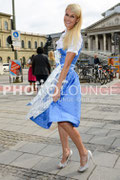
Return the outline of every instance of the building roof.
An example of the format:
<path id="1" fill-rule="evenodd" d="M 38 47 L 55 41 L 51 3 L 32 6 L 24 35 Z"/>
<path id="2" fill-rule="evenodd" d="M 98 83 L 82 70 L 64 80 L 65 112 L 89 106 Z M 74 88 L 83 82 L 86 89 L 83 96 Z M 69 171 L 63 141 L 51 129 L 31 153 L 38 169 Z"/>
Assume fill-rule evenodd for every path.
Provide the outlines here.
<path id="1" fill-rule="evenodd" d="M 11 17 L 12 15 L 1 12 L 0 11 L 0 16 L 6 16 Z"/>
<path id="2" fill-rule="evenodd" d="M 105 16 L 107 15 L 105 14 L 109 13 L 107 12 L 114 13 L 115 8 L 120 6 L 120 3 L 117 4 L 111 8 L 107 10 L 100 15 Z"/>
<path id="3" fill-rule="evenodd" d="M 84 29 L 85 30 L 86 30 L 93 27 L 93 26 L 97 25 L 107 19 L 117 14 L 120 14 L 120 13 L 116 13 L 112 14 L 103 18 L 96 22 Z"/>
<path id="4" fill-rule="evenodd" d="M 59 38 L 61 36 L 62 32 L 57 33 L 47 34 L 47 37 L 51 36 L 53 38 Z"/>
<path id="5" fill-rule="evenodd" d="M 19 32 L 23 35 L 34 36 L 38 37 L 42 37 L 46 38 L 48 36 L 44 34 L 35 33 L 29 32 L 25 32 L 21 31 Z"/>

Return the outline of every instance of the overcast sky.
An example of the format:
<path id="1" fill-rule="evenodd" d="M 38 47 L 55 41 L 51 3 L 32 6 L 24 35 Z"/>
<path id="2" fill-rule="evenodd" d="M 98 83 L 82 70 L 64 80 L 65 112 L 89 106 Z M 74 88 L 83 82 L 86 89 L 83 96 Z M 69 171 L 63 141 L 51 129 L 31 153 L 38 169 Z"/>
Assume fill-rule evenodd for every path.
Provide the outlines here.
<path id="1" fill-rule="evenodd" d="M 35 33 L 44 34 L 57 33 L 63 31 L 65 27 L 64 26 L 63 19 L 66 6 L 71 3 L 77 3 L 81 6 L 83 14 L 83 23 L 82 28 L 84 28 L 88 26 L 101 19 L 102 18 L 101 14 L 113 6 L 120 2 L 119 0 L 15 0 L 16 23 L 16 29 L 22 31 L 27 32 L 31 32 Z M 12 14 L 12 0 L 0 0 L 0 12 L 9 13 L 7 14 Z"/>

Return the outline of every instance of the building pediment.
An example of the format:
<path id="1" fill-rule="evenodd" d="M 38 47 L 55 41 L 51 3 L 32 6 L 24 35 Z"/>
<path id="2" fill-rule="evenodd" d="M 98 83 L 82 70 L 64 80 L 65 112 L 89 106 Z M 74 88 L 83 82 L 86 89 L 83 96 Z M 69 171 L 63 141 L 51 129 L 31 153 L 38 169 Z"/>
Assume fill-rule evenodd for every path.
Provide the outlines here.
<path id="1" fill-rule="evenodd" d="M 114 14 L 108 17 L 104 18 L 101 20 L 90 26 L 86 28 L 86 30 L 97 29 L 110 27 L 115 26 L 119 26 L 120 24 L 120 13 L 115 13 L 117 14 Z"/>

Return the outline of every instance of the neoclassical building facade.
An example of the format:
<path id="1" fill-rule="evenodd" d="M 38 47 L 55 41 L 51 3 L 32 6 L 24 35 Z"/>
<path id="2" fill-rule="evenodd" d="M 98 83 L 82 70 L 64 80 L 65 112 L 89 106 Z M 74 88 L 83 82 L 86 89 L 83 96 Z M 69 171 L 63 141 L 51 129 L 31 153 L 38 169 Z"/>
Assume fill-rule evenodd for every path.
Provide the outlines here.
<path id="1" fill-rule="evenodd" d="M 120 39 L 120 3 L 116 5 L 102 14 L 103 18 L 97 22 L 86 28 L 82 30 L 82 34 L 84 39 L 84 47 L 82 52 L 89 55 L 95 54 L 95 53 L 102 56 L 102 55 L 107 57 L 108 56 L 115 53 L 118 54 L 120 53 L 120 40 L 119 38 L 119 43 L 115 44 L 114 41 L 114 35 L 116 32 L 118 36 Z"/>
<path id="2" fill-rule="evenodd" d="M 26 63 L 29 58 L 32 54 L 36 54 L 36 51 L 37 47 L 42 46 L 44 46 L 47 40 L 46 36 L 44 35 L 35 34 L 31 33 L 22 32 L 20 33 L 21 39 L 21 47 L 19 51 L 18 49 L 18 60 L 19 58 L 22 62 Z M 14 60 L 14 52 L 12 50 L 11 45 L 8 44 L 7 39 L 10 34 L 11 36 L 11 15 L 3 13 L 0 13 L 0 62 L 4 63 L 9 62 L 10 59 Z"/>

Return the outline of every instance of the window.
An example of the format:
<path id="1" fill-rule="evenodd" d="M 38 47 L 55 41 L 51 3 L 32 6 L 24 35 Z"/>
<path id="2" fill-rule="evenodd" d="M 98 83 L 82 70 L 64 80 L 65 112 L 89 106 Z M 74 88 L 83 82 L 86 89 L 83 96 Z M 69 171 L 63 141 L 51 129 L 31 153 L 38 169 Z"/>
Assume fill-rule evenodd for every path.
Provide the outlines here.
<path id="1" fill-rule="evenodd" d="M 88 49 L 88 42 L 85 42 L 84 46 L 85 44 L 85 49 Z"/>
<path id="2" fill-rule="evenodd" d="M 22 40 L 21 43 L 22 48 L 24 48 L 24 40 Z"/>
<path id="3" fill-rule="evenodd" d="M 37 49 L 37 41 L 35 41 L 35 49 Z"/>
<path id="4" fill-rule="evenodd" d="M 9 63 L 10 59 L 9 55 L 7 58 L 7 63 Z"/>
<path id="5" fill-rule="evenodd" d="M 2 62 L 2 57 L 0 57 L 0 62 Z"/>
<path id="6" fill-rule="evenodd" d="M 8 22 L 6 20 L 4 23 L 4 29 L 7 30 L 8 30 Z"/>
<path id="7" fill-rule="evenodd" d="M 24 60 L 22 61 L 25 65 L 26 64 L 26 60 L 24 56 L 22 59 Z"/>
<path id="8" fill-rule="evenodd" d="M 43 47 L 43 42 L 41 42 L 41 47 Z"/>
<path id="9" fill-rule="evenodd" d="M 31 48 L 31 41 L 28 41 L 28 48 Z"/>

